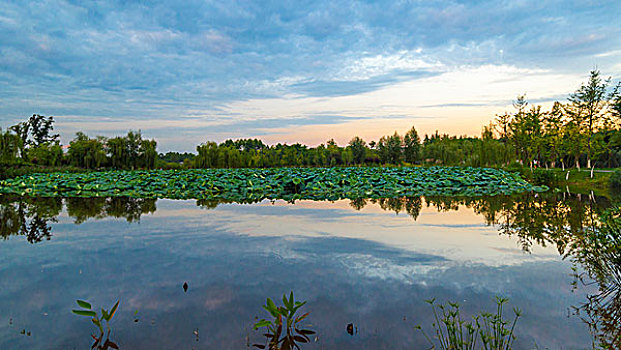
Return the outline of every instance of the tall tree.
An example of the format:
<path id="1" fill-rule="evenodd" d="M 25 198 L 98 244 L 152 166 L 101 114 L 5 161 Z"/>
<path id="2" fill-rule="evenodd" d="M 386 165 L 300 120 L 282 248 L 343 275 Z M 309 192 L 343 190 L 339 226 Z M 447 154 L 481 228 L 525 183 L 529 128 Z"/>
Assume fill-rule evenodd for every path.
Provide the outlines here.
<path id="1" fill-rule="evenodd" d="M 544 112 L 541 112 L 541 106 L 533 106 L 530 110 L 526 111 L 524 106 L 528 105 L 523 96 L 518 96 L 517 104 L 514 104 L 518 110 L 510 124 L 511 136 L 517 155 L 524 165 L 527 163 L 532 165 L 533 160 L 538 159 L 540 155 L 542 131 L 542 120 L 545 114 Z"/>
<path id="2" fill-rule="evenodd" d="M 512 115 L 506 112 L 501 115 L 496 115 L 495 122 L 495 128 L 498 133 L 500 140 L 505 143 L 507 142 L 509 136 L 510 126 Z"/>
<path id="3" fill-rule="evenodd" d="M 563 151 L 562 145 L 564 129 L 563 121 L 564 115 L 563 105 L 559 102 L 555 102 L 550 113 L 545 114 L 543 121 L 543 149 L 546 160 L 552 167 L 556 167 L 556 161 L 562 157 Z"/>
<path id="4" fill-rule="evenodd" d="M 53 117 L 46 117 L 38 114 L 34 114 L 26 121 L 17 124 L 9 128 L 22 138 L 24 145 L 31 146 L 37 146 L 44 143 L 52 142 L 56 142 L 60 139 L 58 134 L 52 134 L 54 121 Z"/>
<path id="5" fill-rule="evenodd" d="M 586 130 L 587 156 L 587 167 L 591 168 L 591 162 L 594 151 L 592 143 L 594 133 L 599 126 L 606 123 L 607 114 L 603 112 L 607 102 L 607 88 L 610 82 L 610 78 L 602 80 L 599 70 L 595 69 L 590 72 L 589 80 L 586 84 L 582 84 L 580 88 L 569 96 L 568 100 L 584 119 Z"/>
<path id="6" fill-rule="evenodd" d="M 34 114 L 29 118 L 28 122 L 31 134 L 31 140 L 29 141 L 31 145 L 38 146 L 44 143 L 54 143 L 59 141 L 59 134 L 51 134 L 54 129 L 54 121 L 53 117 L 46 117 L 38 114 Z"/>
<path id="7" fill-rule="evenodd" d="M 404 147 L 403 151 L 406 162 L 413 164 L 419 161 L 421 152 L 420 138 L 414 126 L 406 133 L 403 141 Z"/>

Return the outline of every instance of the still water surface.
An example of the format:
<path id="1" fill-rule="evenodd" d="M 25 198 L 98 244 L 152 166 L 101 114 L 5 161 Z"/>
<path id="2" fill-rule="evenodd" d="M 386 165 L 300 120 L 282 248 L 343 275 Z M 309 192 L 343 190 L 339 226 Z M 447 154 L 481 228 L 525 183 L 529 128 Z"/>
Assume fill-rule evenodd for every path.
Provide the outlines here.
<path id="1" fill-rule="evenodd" d="M 87 318 L 71 314 L 76 299 L 89 300 L 94 306 L 110 308 L 118 298 L 121 305 L 112 323 L 112 338 L 123 349 L 243 349 L 261 340 L 259 331 L 252 331 L 252 323 L 267 316 L 262 307 L 266 297 L 277 298 L 293 289 L 297 299 L 309 302 L 303 309 L 310 312 L 306 325 L 318 333 L 303 349 L 429 349 L 429 343 L 413 326 L 420 323 L 431 334 L 431 309 L 424 299 L 459 302 L 466 314 L 494 310 L 496 294 L 510 299 L 507 315 L 511 319 L 510 307 L 517 306 L 524 312 L 517 325 L 515 349 L 548 348 L 580 349 L 592 346 L 588 325 L 572 309 L 585 303 L 588 294 L 596 293 L 596 286 L 571 286 L 575 281 L 572 259 L 560 256 L 558 246 L 545 237 L 586 225 L 593 214 L 611 205 L 605 198 L 528 194 L 520 196 L 465 199 L 453 198 L 417 198 L 376 201 L 298 202 L 268 201 L 252 204 L 218 204 L 192 201 L 116 199 L 52 199 L 0 198 L 0 228 L 5 239 L 0 241 L 0 349 L 89 349 L 93 327 Z M 351 322 L 357 331 L 351 336 L 346 329 Z"/>

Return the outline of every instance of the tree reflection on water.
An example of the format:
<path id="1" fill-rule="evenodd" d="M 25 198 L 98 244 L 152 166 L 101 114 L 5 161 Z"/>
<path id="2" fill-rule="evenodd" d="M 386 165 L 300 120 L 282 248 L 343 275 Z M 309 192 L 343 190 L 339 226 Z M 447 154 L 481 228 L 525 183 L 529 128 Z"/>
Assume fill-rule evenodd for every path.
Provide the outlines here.
<path id="1" fill-rule="evenodd" d="M 57 218 L 62 211 L 64 202 L 69 216 L 73 218 L 76 224 L 80 224 L 90 219 L 101 219 L 107 217 L 124 218 L 129 222 L 135 222 L 140 220 L 141 215 L 156 212 L 156 199 L 142 199 L 118 197 L 114 198 L 59 198 L 42 198 L 7 196 L 0 196 L 0 235 L 4 240 L 14 235 L 24 235 L 29 243 L 38 243 L 44 240 L 50 240 L 52 236 L 52 230 L 50 223 L 57 222 Z"/>
<path id="2" fill-rule="evenodd" d="M 55 222 L 62 209 L 62 199 L 58 198 L 42 198 L 38 199 L 9 196 L 0 196 L 0 236 L 5 239 L 13 235 L 24 235 L 29 243 L 37 243 L 51 238 L 51 228 L 48 222 Z"/>
<path id="3" fill-rule="evenodd" d="M 576 268 L 576 288 L 595 285 L 597 292 L 589 294 L 584 304 L 575 306 L 575 313 L 588 324 L 593 335 L 594 347 L 621 349 L 621 200 L 617 196 L 603 197 L 553 192 L 544 193 L 527 193 L 509 196 L 457 197 L 436 196 L 382 199 L 352 199 L 349 206 L 358 211 L 371 204 L 396 213 L 405 213 L 417 221 L 423 207 L 432 208 L 440 212 L 455 211 L 465 207 L 482 216 L 487 224 L 495 226 L 501 235 L 516 237 L 522 249 L 529 253 L 534 245 L 553 246 L 563 258 L 573 262 Z M 7 196 L 0 196 L 0 235 L 5 239 L 15 235 L 23 235 L 31 244 L 51 239 L 52 229 L 51 223 L 55 222 L 65 206 L 68 215 L 79 225 L 89 220 L 108 217 L 123 218 L 129 222 L 139 221 L 142 215 L 156 212 L 156 199 L 114 198 L 38 198 Z M 217 208 L 221 201 L 197 201 L 198 206 L 208 209 Z"/>

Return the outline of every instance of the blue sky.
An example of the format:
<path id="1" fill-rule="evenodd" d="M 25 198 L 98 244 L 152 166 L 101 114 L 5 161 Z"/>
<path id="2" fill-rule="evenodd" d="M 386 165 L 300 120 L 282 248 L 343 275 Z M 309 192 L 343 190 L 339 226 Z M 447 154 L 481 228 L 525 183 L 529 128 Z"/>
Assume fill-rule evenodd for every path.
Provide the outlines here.
<path id="1" fill-rule="evenodd" d="M 585 80 L 589 70 L 597 66 L 605 76 L 621 77 L 621 1 L 388 1 L 366 2 L 330 1 L 124 1 L 1 1 L 0 6 L 0 126 L 7 127 L 34 113 L 55 116 L 64 143 L 68 142 L 78 130 L 109 136 L 136 129 L 159 141 L 159 150 L 192 150 L 201 141 L 243 137 L 261 137 L 270 143 L 299 141 L 313 145 L 333 137 L 342 145 L 357 133 L 369 141 L 396 130 L 403 133 L 414 124 L 422 134 L 438 130 L 456 134 L 476 134 L 497 113 L 510 109 L 511 100 L 520 92 L 544 104 L 565 97 Z"/>

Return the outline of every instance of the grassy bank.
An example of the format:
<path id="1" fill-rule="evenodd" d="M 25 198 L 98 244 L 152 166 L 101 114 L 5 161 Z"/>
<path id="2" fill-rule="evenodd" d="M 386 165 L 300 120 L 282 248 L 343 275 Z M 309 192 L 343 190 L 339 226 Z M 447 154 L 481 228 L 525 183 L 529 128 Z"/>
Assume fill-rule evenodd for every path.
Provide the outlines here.
<path id="1" fill-rule="evenodd" d="M 531 184 L 538 185 L 545 185 L 552 189 L 557 188 L 564 190 L 568 188 L 571 192 L 580 193 L 589 193 L 592 191 L 598 195 L 607 195 L 610 190 L 610 177 L 614 174 L 614 170 L 610 169 L 598 169 L 593 172 L 593 176 L 591 179 L 591 171 L 586 169 L 578 170 L 574 168 L 565 170 L 559 169 L 547 169 L 514 168 L 506 170 L 519 172 L 522 177 Z"/>

